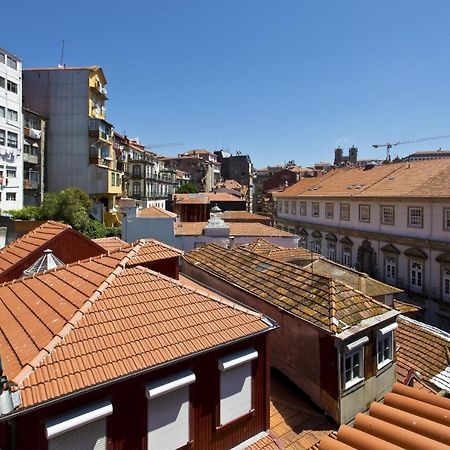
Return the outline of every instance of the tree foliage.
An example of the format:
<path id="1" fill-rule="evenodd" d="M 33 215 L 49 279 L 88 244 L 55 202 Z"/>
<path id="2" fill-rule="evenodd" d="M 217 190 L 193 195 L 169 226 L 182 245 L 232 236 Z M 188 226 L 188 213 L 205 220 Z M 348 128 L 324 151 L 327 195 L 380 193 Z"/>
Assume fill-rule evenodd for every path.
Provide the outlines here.
<path id="1" fill-rule="evenodd" d="M 92 205 L 91 201 L 86 193 L 77 188 L 68 188 L 64 190 L 56 193 L 46 193 L 41 206 L 37 207 L 26 207 L 21 210 L 9 211 L 14 219 L 31 220 L 29 219 L 44 220 L 53 220 L 63 222 L 71 226 L 92 239 L 110 236 L 120 236 L 120 229 L 106 227 L 98 221 L 89 216 Z"/>
<path id="2" fill-rule="evenodd" d="M 182 194 L 187 193 L 198 193 L 198 191 L 196 187 L 191 183 L 187 183 L 177 188 L 176 193 Z"/>

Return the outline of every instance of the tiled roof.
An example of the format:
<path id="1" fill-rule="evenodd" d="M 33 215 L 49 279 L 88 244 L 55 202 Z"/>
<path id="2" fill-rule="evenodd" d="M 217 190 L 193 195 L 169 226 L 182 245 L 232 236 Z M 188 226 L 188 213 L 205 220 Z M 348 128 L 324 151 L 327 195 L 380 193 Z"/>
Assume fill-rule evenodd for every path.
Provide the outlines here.
<path id="1" fill-rule="evenodd" d="M 269 221 L 270 221 L 270 217 L 257 214 L 246 211 L 225 211 L 221 213 L 219 213 L 219 217 L 226 221 L 239 220 L 251 220 L 256 222 L 260 220 Z"/>
<path id="2" fill-rule="evenodd" d="M 414 315 L 422 310 L 422 308 L 416 305 L 398 300 L 394 299 L 393 303 L 394 309 L 395 309 L 406 315 L 412 315 L 414 318 Z"/>
<path id="3" fill-rule="evenodd" d="M 271 375 L 270 429 L 286 450 L 305 450 L 309 449 L 320 442 L 320 440 L 334 432 L 336 428 L 335 424 L 320 411 L 303 392 L 289 381 L 275 372 Z"/>
<path id="4" fill-rule="evenodd" d="M 186 287 L 179 282 L 139 266 L 132 267 L 141 249 L 145 250 L 146 242 L 142 240 L 127 251 L 119 251 L 86 260 L 34 276 L 0 286 L 0 299 L 2 310 L 0 317 L 0 347 L 5 376 L 17 383 L 22 395 L 22 408 L 43 402 L 107 381 L 260 332 L 264 332 L 271 328 L 261 315 L 238 305 L 205 296 Z"/>
<path id="5" fill-rule="evenodd" d="M 161 260 L 173 258 L 181 256 L 184 252 L 159 241 L 152 239 L 142 239 L 133 243 L 133 247 L 138 247 L 138 251 L 135 255 L 130 257 L 128 264 L 128 266 L 133 266 Z"/>
<path id="6" fill-rule="evenodd" d="M 327 277 L 309 272 L 291 264 L 279 262 L 239 247 L 229 250 L 214 244 L 209 244 L 183 255 L 184 259 L 189 263 L 202 270 L 206 271 L 267 302 L 296 316 L 332 333 L 341 331 L 348 326 L 359 324 L 362 320 L 385 313 L 391 309 L 382 304 L 346 285 Z"/>
<path id="7" fill-rule="evenodd" d="M 169 217 L 174 218 L 178 215 L 170 211 L 154 206 L 152 206 L 147 208 L 142 209 L 138 212 L 139 217 L 161 217 L 165 218 Z"/>
<path id="8" fill-rule="evenodd" d="M 305 262 L 320 258 L 320 255 L 309 251 L 301 247 L 295 248 L 286 248 L 273 244 L 262 238 L 261 238 L 252 243 L 245 246 L 252 251 L 278 261 L 284 262 L 303 261 Z"/>
<path id="9" fill-rule="evenodd" d="M 253 242 L 245 246 L 251 251 L 263 254 L 265 254 L 273 250 L 276 251 L 281 249 L 282 247 L 279 246 L 270 242 L 265 239 L 261 238 L 258 238 Z"/>
<path id="10" fill-rule="evenodd" d="M 359 282 L 361 277 L 365 277 L 365 294 L 371 297 L 375 297 L 385 295 L 399 293 L 403 292 L 403 290 L 374 279 L 361 272 L 338 263 L 324 258 L 319 258 L 312 263 L 304 267 L 307 270 L 311 270 L 316 273 L 331 277 L 340 280 L 346 284 L 356 289 L 359 289 Z"/>
<path id="11" fill-rule="evenodd" d="M 106 238 L 101 238 L 93 239 L 93 241 L 99 245 L 106 251 L 111 251 L 116 250 L 122 248 L 128 247 L 130 244 L 124 241 L 118 237 L 104 237 Z"/>
<path id="12" fill-rule="evenodd" d="M 429 325 L 417 321 L 405 316 L 399 316 L 397 321 L 398 325 L 396 332 L 396 339 L 398 348 L 397 353 L 398 379 L 403 382 L 406 370 L 413 369 L 419 374 L 421 379 L 439 389 L 443 389 L 450 393 L 450 334 Z"/>
<path id="13" fill-rule="evenodd" d="M 224 192 L 209 192 L 207 193 L 210 203 L 219 202 L 245 202 L 245 198 L 244 200 L 240 195 L 240 193 L 236 191 L 236 195 L 230 193 Z"/>
<path id="14" fill-rule="evenodd" d="M 440 159 L 434 160 L 418 161 L 380 165 L 367 170 L 363 168 L 342 168 L 333 170 L 321 177 L 310 179 L 305 178 L 276 196 L 281 199 L 289 197 L 355 197 L 360 198 L 397 197 L 415 198 L 419 197 L 428 198 L 446 198 L 450 196 L 450 185 L 447 181 L 450 177 L 450 159 Z"/>
<path id="15" fill-rule="evenodd" d="M 270 237 L 295 237 L 295 235 L 282 230 L 259 223 L 226 222 L 226 225 L 229 227 L 231 236 L 235 236 L 244 237 L 242 236 L 257 237 L 261 236 Z M 208 222 L 181 222 L 175 224 L 175 235 L 184 235 L 199 236 L 203 234 L 203 230 Z"/>
<path id="16" fill-rule="evenodd" d="M 253 444 L 247 447 L 246 446 L 246 450 L 279 450 L 284 448 L 280 447 L 277 443 L 275 438 L 269 434 L 264 437 Z"/>
<path id="17" fill-rule="evenodd" d="M 327 437 L 322 440 L 319 446 L 319 450 L 339 450 L 355 448 L 376 449 L 424 449 L 428 450 L 450 448 L 450 399 L 445 398 L 397 383 L 394 386 L 392 391 L 384 396 L 384 403 L 372 402 L 368 414 L 357 413 L 353 428 L 342 424 L 337 434 L 337 440 Z"/>

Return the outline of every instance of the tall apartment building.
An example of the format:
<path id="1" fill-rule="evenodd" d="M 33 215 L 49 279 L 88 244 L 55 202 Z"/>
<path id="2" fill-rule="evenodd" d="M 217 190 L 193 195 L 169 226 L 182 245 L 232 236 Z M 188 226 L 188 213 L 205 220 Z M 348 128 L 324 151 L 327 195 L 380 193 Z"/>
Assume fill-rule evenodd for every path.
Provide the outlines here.
<path id="1" fill-rule="evenodd" d="M 305 178 L 277 195 L 277 226 L 300 235 L 304 246 L 331 259 L 356 268 L 374 277 L 407 291 L 409 301 L 423 308 L 423 320 L 446 330 L 450 329 L 450 159 L 442 159 L 356 168 L 335 169 L 319 178 Z"/>
<path id="2" fill-rule="evenodd" d="M 107 99 L 106 79 L 101 68 L 97 66 L 79 67 L 69 67 L 27 69 L 23 71 L 23 82 L 24 106 L 40 113 L 48 118 L 46 166 L 47 176 L 47 191 L 54 192 L 70 187 L 77 187 L 88 193 L 95 202 L 97 217 L 101 218 L 101 210 L 111 210 L 115 203 L 115 197 L 122 194 L 121 172 L 117 168 L 116 156 L 113 147 L 113 126 L 106 121 L 106 108 L 105 103 Z"/>
<path id="3" fill-rule="evenodd" d="M 0 210 L 6 210 L 21 209 L 23 206 L 23 163 L 22 152 L 23 148 L 22 115 L 22 63 L 20 59 L 7 51 L 0 48 Z"/>

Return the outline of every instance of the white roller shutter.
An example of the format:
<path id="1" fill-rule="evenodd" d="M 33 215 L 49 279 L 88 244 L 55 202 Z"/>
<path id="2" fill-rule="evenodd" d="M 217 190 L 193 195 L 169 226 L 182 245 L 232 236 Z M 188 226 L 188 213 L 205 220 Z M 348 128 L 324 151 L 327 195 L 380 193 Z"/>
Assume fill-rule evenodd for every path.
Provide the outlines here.
<path id="1" fill-rule="evenodd" d="M 60 434 L 55 437 L 49 439 L 48 444 L 48 450 L 106 450 L 106 418 L 102 418 Z"/>

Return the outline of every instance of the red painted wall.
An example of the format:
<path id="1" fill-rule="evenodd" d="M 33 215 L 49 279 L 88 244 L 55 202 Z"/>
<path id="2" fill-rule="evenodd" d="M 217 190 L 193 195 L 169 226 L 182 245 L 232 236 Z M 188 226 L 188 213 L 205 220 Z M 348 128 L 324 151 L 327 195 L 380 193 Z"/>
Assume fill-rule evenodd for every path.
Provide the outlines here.
<path id="1" fill-rule="evenodd" d="M 45 422 L 49 419 L 75 408 L 109 398 L 113 405 L 113 414 L 107 418 L 108 440 L 108 450 L 147 450 L 147 400 L 145 396 L 145 387 L 149 382 L 186 369 L 191 369 L 196 375 L 196 382 L 192 384 L 190 389 L 191 409 L 191 449 L 200 450 L 226 450 L 269 428 L 269 379 L 267 347 L 268 333 L 264 334 L 187 360 L 162 369 L 152 371 L 73 398 L 65 400 L 17 417 L 17 443 L 16 450 L 47 450 L 47 442 L 45 435 Z M 218 358 L 249 347 L 258 350 L 259 357 L 253 362 L 253 392 L 254 412 L 221 429 L 215 428 L 218 421 L 220 374 L 218 367 Z M 5 424 L 0 423 L 0 440 L 6 434 Z"/>

